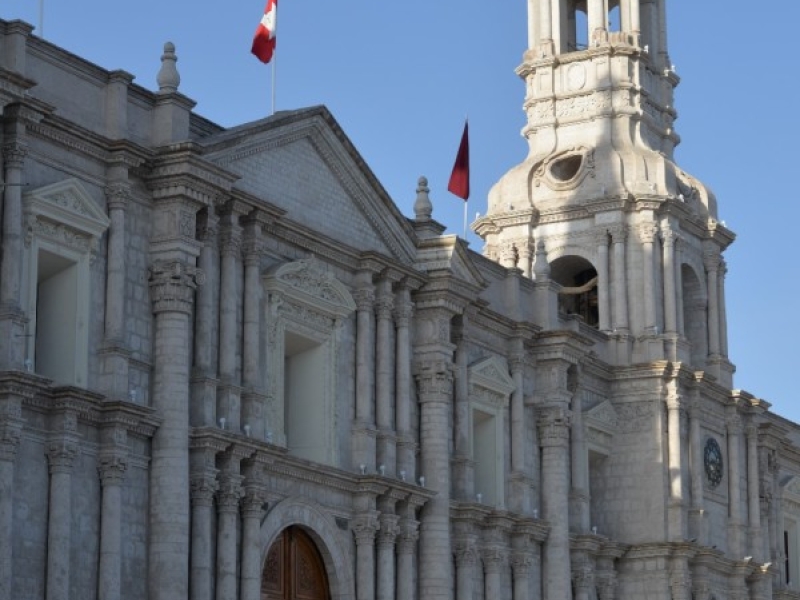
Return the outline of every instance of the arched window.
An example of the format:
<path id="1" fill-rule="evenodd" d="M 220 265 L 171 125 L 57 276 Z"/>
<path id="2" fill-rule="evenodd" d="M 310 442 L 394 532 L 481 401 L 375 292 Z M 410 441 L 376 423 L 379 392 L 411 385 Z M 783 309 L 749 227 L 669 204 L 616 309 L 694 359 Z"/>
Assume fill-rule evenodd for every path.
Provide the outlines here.
<path id="1" fill-rule="evenodd" d="M 563 287 L 559 295 L 559 311 L 568 315 L 579 315 L 587 325 L 597 328 L 599 323 L 599 311 L 597 279 L 597 271 L 589 261 L 577 256 L 565 256 L 554 260 L 551 264 L 551 278 Z"/>

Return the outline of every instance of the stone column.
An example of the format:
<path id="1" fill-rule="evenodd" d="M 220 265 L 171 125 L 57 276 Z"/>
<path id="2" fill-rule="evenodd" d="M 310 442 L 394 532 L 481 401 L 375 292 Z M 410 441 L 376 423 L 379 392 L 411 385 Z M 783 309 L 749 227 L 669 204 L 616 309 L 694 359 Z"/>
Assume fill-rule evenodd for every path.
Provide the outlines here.
<path id="1" fill-rule="evenodd" d="M 654 263 L 654 244 L 657 228 L 655 224 L 651 223 L 641 223 L 638 228 L 639 239 L 642 244 L 644 309 L 644 321 L 645 332 L 652 334 L 657 332 L 656 311 L 655 278 Z"/>
<path id="2" fill-rule="evenodd" d="M 353 442 L 353 461 L 355 465 L 364 465 L 370 472 L 374 472 L 376 455 L 375 448 L 375 427 L 373 415 L 374 395 L 374 365 L 373 360 L 375 348 L 373 328 L 373 313 L 374 293 L 370 273 L 360 272 L 361 286 L 354 292 L 353 297 L 357 307 L 356 324 L 356 400 Z"/>
<path id="3" fill-rule="evenodd" d="M 723 356 L 728 356 L 727 318 L 726 311 L 725 288 L 725 277 L 727 273 L 727 266 L 724 259 L 720 259 L 718 278 L 718 293 L 719 315 L 719 327 L 720 351 Z"/>
<path id="4" fill-rule="evenodd" d="M 685 539 L 685 534 L 683 520 L 683 478 L 681 420 L 681 401 L 677 387 L 677 382 L 673 380 L 668 383 L 668 393 L 666 401 L 668 416 L 668 467 L 670 491 L 668 524 L 669 540 L 674 541 L 681 541 Z"/>
<path id="5" fill-rule="evenodd" d="M 575 596 L 575 600 L 590 600 L 592 591 L 595 587 L 595 574 L 593 569 L 587 558 L 583 557 L 578 565 L 576 565 L 572 572 L 572 579 L 574 584 Z"/>
<path id="6" fill-rule="evenodd" d="M 440 356 L 419 356 L 416 374 L 420 411 L 421 473 L 426 479 L 426 486 L 438 494 L 425 505 L 422 513 L 421 528 L 419 588 L 421 597 L 427 600 L 446 600 L 452 597 L 452 575 L 450 537 L 450 465 L 449 432 L 452 394 L 453 390 L 452 363 Z M 440 315 L 440 319 L 424 320 L 420 329 L 449 325 L 449 320 Z"/>
<path id="7" fill-rule="evenodd" d="M 715 357 L 719 356 L 720 350 L 720 346 L 719 325 L 720 321 L 718 291 L 718 272 L 720 261 L 718 253 L 711 251 L 707 251 L 704 255 L 704 262 L 707 273 L 708 307 L 707 323 L 708 321 L 709 355 Z"/>
<path id="8" fill-rule="evenodd" d="M 399 522 L 400 527 L 397 540 L 396 589 L 396 600 L 414 600 L 415 596 L 414 575 L 413 568 L 419 534 L 419 523 L 414 517 L 414 508 L 410 501 L 402 511 L 404 515 Z"/>
<path id="9" fill-rule="evenodd" d="M 598 280 L 597 284 L 598 294 L 598 305 L 599 319 L 598 328 L 602 331 L 610 331 L 610 311 L 609 292 L 610 288 L 609 275 L 609 239 L 608 232 L 604 227 L 595 232 L 597 248 L 597 268 Z"/>
<path id="10" fill-rule="evenodd" d="M 455 600 L 473 600 L 474 596 L 474 573 L 477 562 L 477 554 L 475 540 L 461 540 L 456 543 L 455 548 L 456 584 L 456 589 Z"/>
<path id="11" fill-rule="evenodd" d="M 454 331 L 454 340 L 456 344 L 454 376 L 453 445 L 453 489 L 458 498 L 471 501 L 474 497 L 474 464 L 471 459 L 470 436 L 470 415 L 468 359 L 468 342 L 465 336 L 467 327 L 466 322 L 462 321 L 461 326 Z"/>
<path id="12" fill-rule="evenodd" d="M 543 597 L 549 600 L 571 600 L 570 582 L 571 578 L 569 530 L 568 512 L 563 509 L 569 504 L 569 435 L 570 419 L 566 401 L 558 401 L 540 405 L 538 412 L 538 422 L 539 442 L 542 448 L 541 471 L 542 506 L 543 518 L 550 523 L 551 528 L 543 549 L 543 568 L 542 579 L 544 584 Z"/>
<path id="13" fill-rule="evenodd" d="M 664 310 L 665 332 L 673 334 L 677 333 L 677 312 L 676 303 L 677 299 L 676 286 L 675 255 L 675 248 L 676 234 L 670 227 L 663 227 L 662 232 L 663 247 L 662 245 L 664 304 Z"/>
<path id="14" fill-rule="evenodd" d="M 747 479 L 748 501 L 749 543 L 749 554 L 759 560 L 767 560 L 770 558 L 762 556 L 763 548 L 763 542 L 761 524 L 760 482 L 759 473 L 758 442 L 758 426 L 752 422 L 746 428 L 747 454 Z"/>
<path id="15" fill-rule="evenodd" d="M 395 419 L 398 439 L 397 458 L 397 474 L 405 472 L 407 480 L 415 481 L 415 445 L 411 432 L 411 412 L 412 408 L 411 387 L 411 356 L 410 327 L 413 310 L 413 305 L 410 299 L 410 289 L 404 285 L 397 293 L 394 316 L 396 325 L 396 374 L 395 379 L 396 393 L 395 408 L 396 412 Z"/>
<path id="16" fill-rule="evenodd" d="M 628 329 L 627 279 L 626 274 L 625 248 L 627 235 L 626 228 L 622 225 L 612 227 L 610 231 L 612 239 L 613 247 L 614 269 L 614 313 L 613 328 L 620 333 L 627 333 Z"/>
<path id="17" fill-rule="evenodd" d="M 501 580 L 502 571 L 506 568 L 507 562 L 507 555 L 505 549 L 493 545 L 483 548 L 481 553 L 484 570 L 485 592 L 485 598 L 490 599 L 498 599 L 502 597 Z"/>
<path id="18" fill-rule="evenodd" d="M 192 456 L 193 462 L 199 462 L 198 466 L 194 468 L 191 477 L 191 553 L 191 600 L 211 600 L 213 596 L 212 579 L 213 570 L 212 557 L 212 550 L 214 545 L 212 524 L 214 497 L 218 489 L 216 477 L 217 470 L 213 467 L 214 461 L 214 451 L 194 451 Z"/>
<path id="19" fill-rule="evenodd" d="M 395 600 L 395 542 L 400 531 L 398 526 L 399 516 L 385 512 L 380 513 L 380 527 L 377 537 L 377 600 Z"/>
<path id="20" fill-rule="evenodd" d="M 70 600 L 71 545 L 71 531 L 72 513 L 71 509 L 72 487 L 72 470 L 78 450 L 77 417 L 74 412 L 68 410 L 54 416 L 56 432 L 47 443 L 47 453 L 50 474 L 48 524 L 46 586 L 46 600 Z"/>
<path id="21" fill-rule="evenodd" d="M 703 455 L 704 451 L 701 440 L 702 402 L 699 396 L 699 392 L 695 389 L 690 407 L 690 447 L 692 510 L 692 537 L 696 538 L 701 545 L 708 545 L 704 523 L 705 519 L 704 514 Z"/>
<path id="22" fill-rule="evenodd" d="M 98 461 L 98 469 L 102 485 L 101 512 L 100 556 L 98 574 L 98 597 L 103 600 L 117 600 L 121 599 L 122 538 L 121 529 L 123 518 L 121 498 L 125 472 L 127 468 L 127 430 L 119 424 L 104 428 L 101 433 L 102 443 Z"/>
<path id="23" fill-rule="evenodd" d="M 685 320 L 684 309 L 684 302 L 682 278 L 682 274 L 680 271 L 682 263 L 682 243 L 679 238 L 675 238 L 675 245 L 676 285 L 676 311 L 677 315 L 676 326 L 677 332 L 681 335 L 685 336 L 685 329 L 684 324 Z"/>
<path id="24" fill-rule="evenodd" d="M 583 534 L 590 530 L 588 476 L 588 451 L 586 445 L 581 392 L 579 388 L 574 394 L 572 399 L 571 440 L 571 484 L 570 503 L 573 509 L 571 513 L 574 518 L 573 525 L 573 530 Z"/>
<path id="25" fill-rule="evenodd" d="M 670 582 L 671 596 L 673 600 L 692 600 L 692 587 L 690 567 L 688 561 L 692 553 L 681 549 L 677 551 L 675 556 L 671 558 L 671 569 Z"/>
<path id="26" fill-rule="evenodd" d="M 1 244 L 2 258 L 0 265 L 0 370 L 21 369 L 27 347 L 18 340 L 27 340 L 28 345 L 35 342 L 25 337 L 25 322 L 21 306 L 22 264 L 22 173 L 27 147 L 15 137 L 10 137 L 11 141 L 3 146 L 3 154 L 5 173 L 3 192 L 2 238 Z M 24 125 L 18 123 L 19 133 L 24 134 Z"/>
<path id="27" fill-rule="evenodd" d="M 513 341 L 514 351 L 510 356 L 510 369 L 515 388 L 511 396 L 510 410 L 511 422 L 511 474 L 509 484 L 510 493 L 509 505 L 511 510 L 517 512 L 528 512 L 530 508 L 528 469 L 526 458 L 526 444 L 527 424 L 523 385 L 525 361 L 525 356 L 521 338 Z"/>
<path id="28" fill-rule="evenodd" d="M 530 279 L 532 275 L 533 250 L 529 238 L 524 238 L 519 241 L 517 245 L 519 257 L 519 264 L 523 277 L 527 279 Z"/>
<path id="29" fill-rule="evenodd" d="M 151 450 L 150 477 L 150 523 L 148 587 L 150 600 L 168 600 L 188 597 L 189 568 L 189 439 L 189 331 L 195 285 L 196 270 L 192 266 L 177 260 L 155 260 L 151 268 L 150 287 L 154 317 L 154 343 L 152 393 L 152 404 L 161 423 L 153 438 Z M 198 282 L 202 283 L 202 273 L 197 273 Z"/>
<path id="30" fill-rule="evenodd" d="M 242 496 L 242 485 L 243 478 L 240 474 L 239 457 L 232 453 L 224 455 L 220 463 L 219 486 L 217 493 L 217 509 L 216 600 L 237 600 L 237 530 L 239 511 L 239 503 Z"/>
<path id="31" fill-rule="evenodd" d="M 192 385 L 191 423 L 195 426 L 215 426 L 217 422 L 216 412 L 218 328 L 219 280 L 218 266 L 219 258 L 217 239 L 218 218 L 212 208 L 208 206 L 200 216 L 197 228 L 197 238 L 202 245 L 197 265 L 206 276 L 206 285 L 199 287 L 196 293 L 196 317 L 194 327 L 194 367 Z"/>
<path id="32" fill-rule="evenodd" d="M 590 42 L 606 30 L 606 24 L 607 18 L 604 0 L 588 0 L 587 4 L 588 20 L 588 39 Z"/>
<path id="33" fill-rule="evenodd" d="M 243 248 L 244 252 L 244 288 L 242 366 L 242 384 L 244 389 L 242 397 L 241 417 L 243 431 L 262 441 L 265 435 L 264 410 L 265 397 L 263 391 L 261 348 L 262 331 L 261 322 L 262 291 L 260 274 L 261 254 L 261 224 L 256 215 L 248 218 L 245 227 Z"/>
<path id="34" fill-rule="evenodd" d="M 743 523 L 742 506 L 740 484 L 741 464 L 740 455 L 742 431 L 742 422 L 735 406 L 729 406 L 727 410 L 726 421 L 728 437 L 728 474 L 729 518 L 728 534 L 730 554 L 735 557 L 742 557 L 743 549 L 742 530 Z"/>
<path id="35" fill-rule="evenodd" d="M 125 330 L 126 298 L 126 254 L 127 248 L 125 214 L 127 204 L 130 197 L 130 186 L 127 180 L 127 168 L 115 165 L 111 170 L 114 180 L 105 190 L 110 221 L 107 245 L 107 263 L 105 321 L 105 371 L 108 378 L 105 391 L 111 397 L 121 399 L 128 398 L 128 353 L 126 349 Z"/>
<path id="36" fill-rule="evenodd" d="M 634 45 L 639 45 L 639 37 L 641 26 L 640 5 L 639 0 L 628 0 L 630 18 L 629 27 L 629 31 L 634 39 L 633 41 Z"/>
<path id="37" fill-rule="evenodd" d="M 354 521 L 352 527 L 356 542 L 356 600 L 373 600 L 375 596 L 375 538 L 379 527 L 377 511 L 359 515 Z"/>
<path id="38" fill-rule="evenodd" d="M 0 531 L 7 532 L 0 536 L 0 598 L 12 598 L 12 546 L 13 517 L 14 466 L 20 439 L 23 422 L 21 414 L 21 399 L 7 393 L 7 389 L 3 389 L 0 398 Z"/>
<path id="39" fill-rule="evenodd" d="M 540 41 L 544 43 L 548 42 L 552 43 L 553 37 L 552 9 L 551 4 L 551 0 L 540 0 Z"/>
<path id="40" fill-rule="evenodd" d="M 231 202 L 221 216 L 220 223 L 220 282 L 219 323 L 219 363 L 218 368 L 220 383 L 217 394 L 217 419 L 226 418 L 225 428 L 238 433 L 240 429 L 240 394 L 237 359 L 239 346 L 239 329 L 237 323 L 237 311 L 240 303 L 239 280 L 242 269 L 241 253 L 242 229 L 239 223 L 240 213 Z"/>
<path id="41" fill-rule="evenodd" d="M 512 594 L 513 600 L 530 600 L 530 575 L 532 562 L 532 558 L 527 549 L 521 549 L 513 552 L 511 558 L 511 562 L 513 581 L 513 587 Z"/>
<path id="42" fill-rule="evenodd" d="M 396 459 L 396 443 L 393 425 L 392 402 L 393 389 L 392 382 L 392 371 L 394 364 L 394 354 L 392 344 L 392 334 L 393 322 L 392 315 L 394 304 L 392 289 L 392 282 L 386 278 L 382 278 L 377 285 L 377 299 L 375 303 L 375 311 L 377 319 L 376 332 L 376 346 L 375 350 L 376 358 L 376 423 L 378 431 L 377 448 L 377 464 L 385 467 L 387 475 L 393 476 Z"/>
<path id="43" fill-rule="evenodd" d="M 261 566 L 260 528 L 265 498 L 262 469 L 257 458 L 247 462 L 245 466 L 245 493 L 242 501 L 241 546 L 241 589 L 240 596 L 241 600 L 260 600 Z"/>

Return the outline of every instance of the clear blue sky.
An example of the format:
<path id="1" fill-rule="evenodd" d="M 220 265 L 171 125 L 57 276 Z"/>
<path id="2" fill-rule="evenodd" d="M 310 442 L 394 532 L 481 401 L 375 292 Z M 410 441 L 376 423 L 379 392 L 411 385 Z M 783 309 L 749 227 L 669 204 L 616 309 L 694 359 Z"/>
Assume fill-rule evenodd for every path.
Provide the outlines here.
<path id="1" fill-rule="evenodd" d="M 455 233 L 462 233 L 462 203 L 445 191 L 466 114 L 470 120 L 472 179 L 469 219 L 485 211 L 488 189 L 504 172 L 524 159 L 526 147 L 521 138 L 523 85 L 514 73 L 526 44 L 526 0 L 505 0 L 489 3 L 472 0 L 429 0 L 381 1 L 281 0 L 278 22 L 277 71 L 277 109 L 291 109 L 318 104 L 327 105 L 405 215 L 411 215 L 417 176 L 429 176 L 435 217 Z M 682 81 L 677 91 L 678 131 L 683 140 L 676 153 L 680 164 L 716 191 L 721 217 L 739 236 L 728 252 L 727 301 L 731 358 L 738 366 L 735 385 L 771 402 L 777 413 L 800 422 L 800 408 L 794 380 L 800 331 L 800 258 L 795 251 L 800 213 L 797 182 L 800 169 L 800 121 L 796 83 L 798 72 L 795 49 L 800 2 L 787 2 L 761 11 L 754 2 L 668 0 L 670 54 Z M 125 3 L 108 0 L 45 0 L 44 34 L 47 39 L 104 67 L 132 72 L 138 84 L 153 89 L 163 43 L 169 39 L 177 45 L 182 92 L 198 102 L 197 112 L 227 127 L 265 116 L 270 112 L 270 70 L 248 53 L 253 31 L 263 11 L 263 0 L 169 2 L 150 0 Z M 21 18 L 35 25 L 39 22 L 39 0 L 3 0 L 0 13 L 3 19 Z M 471 247 L 480 250 L 479 240 L 470 234 Z"/>

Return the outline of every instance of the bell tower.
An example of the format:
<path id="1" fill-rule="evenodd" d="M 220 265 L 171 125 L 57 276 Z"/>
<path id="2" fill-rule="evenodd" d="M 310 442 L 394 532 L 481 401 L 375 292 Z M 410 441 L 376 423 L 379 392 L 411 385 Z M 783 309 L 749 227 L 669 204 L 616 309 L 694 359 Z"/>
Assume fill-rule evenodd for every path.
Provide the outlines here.
<path id="1" fill-rule="evenodd" d="M 472 225 L 485 242 L 484 255 L 536 277 L 532 255 L 549 261 L 550 278 L 562 286 L 559 298 L 561 316 L 578 315 L 585 325 L 607 334 L 614 363 L 623 364 L 675 359 L 715 375 L 722 385 L 731 385 L 733 366 L 727 361 L 723 252 L 735 237 L 718 218 L 715 196 L 707 187 L 676 165 L 673 151 L 681 140 L 675 131 L 674 91 L 680 80 L 667 52 L 666 0 L 528 0 L 528 46 L 517 72 L 525 83 L 524 111 L 528 120 L 522 131 L 530 149 L 524 161 L 506 173 L 490 191 L 487 214 Z"/>

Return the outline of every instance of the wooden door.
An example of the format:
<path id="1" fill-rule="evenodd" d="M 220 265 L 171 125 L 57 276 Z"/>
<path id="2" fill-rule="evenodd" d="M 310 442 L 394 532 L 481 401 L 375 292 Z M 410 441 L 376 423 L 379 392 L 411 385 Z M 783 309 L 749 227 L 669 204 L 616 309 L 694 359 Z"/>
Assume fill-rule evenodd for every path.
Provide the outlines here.
<path id="1" fill-rule="evenodd" d="M 290 527 L 285 529 L 269 549 L 262 574 L 261 600 L 330 600 L 327 579 L 322 559 L 314 543 L 306 533 L 298 527 Z"/>

